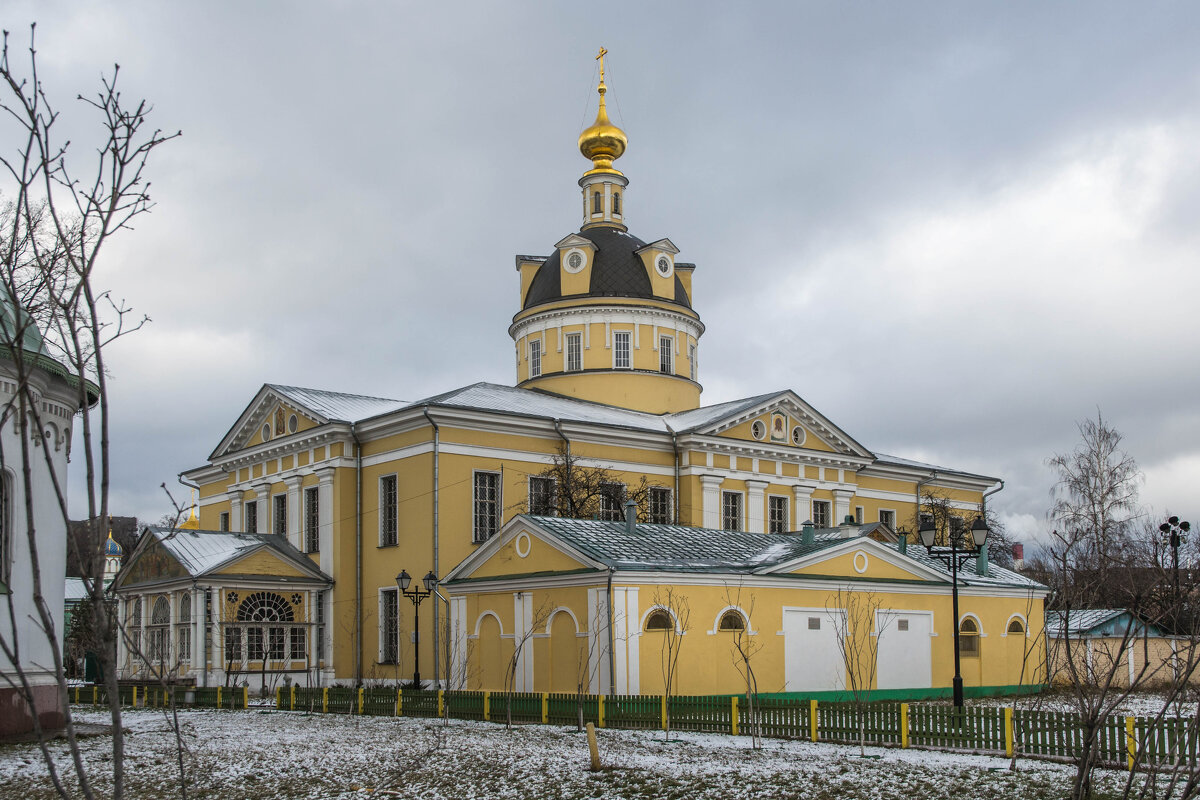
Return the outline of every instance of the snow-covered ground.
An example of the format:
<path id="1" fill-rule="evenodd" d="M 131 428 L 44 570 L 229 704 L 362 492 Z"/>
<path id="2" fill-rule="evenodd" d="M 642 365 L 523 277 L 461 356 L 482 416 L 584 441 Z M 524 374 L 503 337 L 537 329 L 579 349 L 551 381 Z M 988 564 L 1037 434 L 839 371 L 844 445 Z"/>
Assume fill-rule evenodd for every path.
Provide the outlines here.
<path id="1" fill-rule="evenodd" d="M 1060 798 L 1066 795 L 1072 768 L 1044 762 L 1022 761 L 1018 772 L 1009 772 L 1007 759 L 927 751 L 869 748 L 866 760 L 852 747 L 770 739 L 756 752 L 748 738 L 709 734 L 675 734 L 665 743 L 661 732 L 598 730 L 605 771 L 589 772 L 586 737 L 570 728 L 525 726 L 506 731 L 502 725 L 451 720 L 445 728 L 436 720 L 303 714 L 299 712 L 181 711 L 189 798 L 324 798 L 389 796 L 390 792 L 409 798 L 883 798 Z M 126 711 L 128 798 L 177 798 L 179 775 L 172 736 L 162 711 Z M 0 796 L 33 800 L 54 797 L 36 745 L 0 746 Z M 111 779 L 109 736 L 84 739 L 83 756 L 102 793 Z M 1124 784 L 1124 773 L 1100 771 L 1098 790 L 1106 791 Z M 51 747 L 63 771 L 70 772 L 65 743 Z M 78 713 L 84 722 L 105 723 L 104 713 Z"/>
<path id="2" fill-rule="evenodd" d="M 966 705 L 989 707 L 1003 706 L 1029 710 L 1034 709 L 1049 711 L 1078 712 L 1079 707 L 1073 695 L 1065 691 L 1055 691 L 1038 696 L 1030 695 L 1014 697 L 981 698 L 968 700 Z M 1162 710 L 1166 701 L 1166 695 L 1162 693 L 1148 692 L 1134 692 L 1127 697 L 1114 708 L 1114 713 L 1123 716 L 1143 716 L 1154 717 Z M 1166 714 L 1170 716 L 1193 717 L 1197 715 L 1197 698 L 1190 693 L 1185 699 L 1172 703 Z"/>

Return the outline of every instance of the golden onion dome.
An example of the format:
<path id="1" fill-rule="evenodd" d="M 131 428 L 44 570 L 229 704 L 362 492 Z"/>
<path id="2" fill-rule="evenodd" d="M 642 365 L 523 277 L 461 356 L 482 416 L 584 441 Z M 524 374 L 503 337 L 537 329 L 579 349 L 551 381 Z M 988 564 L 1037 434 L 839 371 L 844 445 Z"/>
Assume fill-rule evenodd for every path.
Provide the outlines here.
<path id="1" fill-rule="evenodd" d="M 582 154 L 593 162 L 593 171 L 620 172 L 612 167 L 613 161 L 621 156 L 627 148 L 628 142 L 626 134 L 609 120 L 606 109 L 603 55 L 607 52 L 602 48 L 598 59 L 600 60 L 599 103 L 598 113 L 595 122 L 579 135 L 579 149 Z"/>

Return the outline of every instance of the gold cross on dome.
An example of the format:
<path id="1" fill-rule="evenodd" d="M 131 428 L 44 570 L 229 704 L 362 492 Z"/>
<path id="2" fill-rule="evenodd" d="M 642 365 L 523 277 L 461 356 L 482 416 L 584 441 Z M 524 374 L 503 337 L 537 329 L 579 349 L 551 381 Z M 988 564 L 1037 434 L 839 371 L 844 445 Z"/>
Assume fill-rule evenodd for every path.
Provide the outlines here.
<path id="1" fill-rule="evenodd" d="M 608 52 L 605 48 L 601 47 L 596 58 L 600 63 L 600 78 L 603 82 L 604 74 L 604 57 Z"/>

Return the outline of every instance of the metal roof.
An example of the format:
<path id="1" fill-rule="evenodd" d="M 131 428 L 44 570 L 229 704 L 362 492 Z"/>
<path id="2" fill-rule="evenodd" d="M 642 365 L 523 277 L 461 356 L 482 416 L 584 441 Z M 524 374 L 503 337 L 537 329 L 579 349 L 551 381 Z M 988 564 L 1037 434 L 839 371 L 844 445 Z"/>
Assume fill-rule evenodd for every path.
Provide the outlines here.
<path id="1" fill-rule="evenodd" d="M 456 407 L 528 416 L 567 420 L 636 429 L 659 433 L 668 433 L 667 417 L 525 389 L 481 382 L 419 401 L 410 407 L 418 407 L 426 405 Z"/>
<path id="2" fill-rule="evenodd" d="M 180 564 L 193 577 L 201 576 L 249 552 L 265 547 L 304 570 L 321 574 L 313 562 L 281 536 L 273 534 L 256 534 L 214 531 L 173 529 L 160 527 L 146 527 L 145 533 L 153 536 Z"/>
<path id="3" fill-rule="evenodd" d="M 272 384 L 266 384 L 269 388 L 301 407 L 315 412 L 330 420 L 353 422 L 404 408 L 409 404 L 404 401 L 383 398 Z"/>
<path id="4" fill-rule="evenodd" d="M 1055 638 L 1062 636 L 1065 628 L 1068 633 L 1078 636 L 1092 633 L 1099 627 L 1124 615 L 1128 615 L 1132 621 L 1131 631 L 1139 632 L 1146 626 L 1126 609 L 1073 609 L 1069 611 L 1046 611 L 1046 627 L 1048 635 Z M 1122 624 L 1122 629 L 1126 626 Z M 1151 630 L 1155 630 L 1151 625 Z"/>

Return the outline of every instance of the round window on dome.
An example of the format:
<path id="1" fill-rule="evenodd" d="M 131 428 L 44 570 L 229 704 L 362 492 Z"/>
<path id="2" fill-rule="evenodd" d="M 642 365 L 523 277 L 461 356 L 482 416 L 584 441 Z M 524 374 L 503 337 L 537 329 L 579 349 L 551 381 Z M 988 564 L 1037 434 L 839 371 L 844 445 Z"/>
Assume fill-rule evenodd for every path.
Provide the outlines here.
<path id="1" fill-rule="evenodd" d="M 271 437 L 271 427 L 270 423 L 265 423 L 262 427 L 261 434 L 263 441 L 268 441 Z"/>
<path id="2" fill-rule="evenodd" d="M 766 425 L 760 420 L 752 422 L 751 431 L 753 437 L 758 440 L 762 440 L 766 434 Z"/>
<path id="3" fill-rule="evenodd" d="M 564 262 L 564 267 L 567 272 L 574 274 L 579 273 L 584 268 L 586 261 L 586 257 L 582 251 L 576 249 L 570 251 L 565 255 Z"/>
<path id="4" fill-rule="evenodd" d="M 672 265 L 670 259 L 665 255 L 660 255 L 656 261 L 656 268 L 660 275 L 665 277 L 671 275 Z"/>

